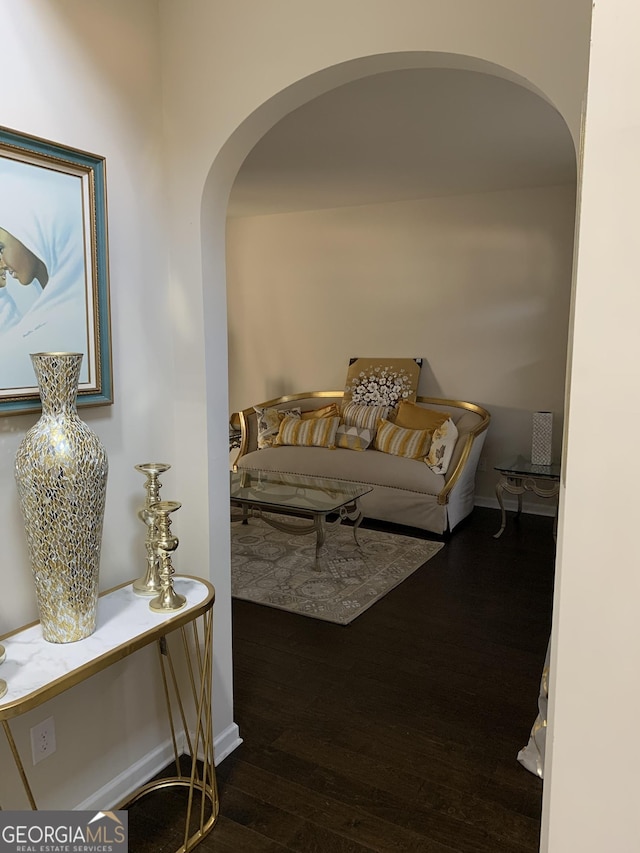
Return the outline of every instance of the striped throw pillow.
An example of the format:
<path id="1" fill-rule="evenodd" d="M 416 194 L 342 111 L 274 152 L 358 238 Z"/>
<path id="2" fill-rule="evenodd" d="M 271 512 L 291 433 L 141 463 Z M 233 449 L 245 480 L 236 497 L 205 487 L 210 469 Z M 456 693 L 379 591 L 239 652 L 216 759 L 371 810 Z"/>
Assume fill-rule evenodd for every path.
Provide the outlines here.
<path id="1" fill-rule="evenodd" d="M 317 418 L 305 420 L 293 417 L 285 417 L 281 423 L 275 445 L 314 446 L 335 448 L 336 431 L 340 422 L 340 417 L 326 418 Z"/>
<path id="2" fill-rule="evenodd" d="M 424 459 L 429 451 L 432 433 L 428 430 L 416 430 L 399 427 L 387 420 L 381 419 L 378 422 L 376 436 L 374 442 L 375 449 L 387 453 L 413 459 Z"/>
<path id="3" fill-rule="evenodd" d="M 363 429 L 369 429 L 374 434 L 378 421 L 388 417 L 389 407 L 382 405 L 370 405 L 348 402 L 343 406 L 342 413 L 342 420 L 348 426 L 354 426 Z"/>

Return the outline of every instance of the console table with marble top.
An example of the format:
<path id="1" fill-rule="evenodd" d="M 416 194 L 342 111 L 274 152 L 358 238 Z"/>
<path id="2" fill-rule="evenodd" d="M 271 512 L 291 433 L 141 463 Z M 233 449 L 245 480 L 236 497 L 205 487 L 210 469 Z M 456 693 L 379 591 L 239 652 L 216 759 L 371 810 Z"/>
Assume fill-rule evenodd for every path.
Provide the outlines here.
<path id="1" fill-rule="evenodd" d="M 158 612 L 149 608 L 149 598 L 134 594 L 131 581 L 102 593 L 99 598 L 96 631 L 88 637 L 73 643 L 56 644 L 43 640 L 40 622 L 35 622 L 0 637 L 5 654 L 0 673 L 7 689 L 0 698 L 0 721 L 31 809 L 38 809 L 20 752 L 12 733 L 10 721 L 69 689 L 150 644 L 156 644 L 177 773 L 142 785 L 114 809 L 125 809 L 150 792 L 179 787 L 187 790 L 183 843 L 175 853 L 188 853 L 211 831 L 217 819 L 219 808 L 214 758 L 211 701 L 212 679 L 214 587 L 204 579 L 177 575 L 174 579 L 175 591 L 186 597 L 186 604 L 177 611 Z M 181 733 L 185 739 L 190 765 L 190 772 L 182 772 L 178 744 Z M 177 631 L 177 643 L 168 643 L 168 635 Z M 185 733 L 176 730 L 176 720 L 183 722 Z M 178 672 L 186 672 L 187 679 L 176 678 Z M 194 719 L 188 725 L 191 708 Z"/>

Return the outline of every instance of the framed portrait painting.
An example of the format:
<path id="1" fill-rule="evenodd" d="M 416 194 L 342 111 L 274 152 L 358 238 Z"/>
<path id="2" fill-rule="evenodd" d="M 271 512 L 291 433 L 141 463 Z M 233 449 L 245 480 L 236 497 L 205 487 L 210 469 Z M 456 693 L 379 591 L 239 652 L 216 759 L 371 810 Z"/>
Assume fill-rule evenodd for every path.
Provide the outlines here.
<path id="1" fill-rule="evenodd" d="M 13 414 L 40 409 L 40 397 L 29 354 L 40 352 L 83 352 L 77 405 L 101 405 L 113 403 L 111 356 L 105 167 L 104 158 L 0 127 L 0 414 Z"/>

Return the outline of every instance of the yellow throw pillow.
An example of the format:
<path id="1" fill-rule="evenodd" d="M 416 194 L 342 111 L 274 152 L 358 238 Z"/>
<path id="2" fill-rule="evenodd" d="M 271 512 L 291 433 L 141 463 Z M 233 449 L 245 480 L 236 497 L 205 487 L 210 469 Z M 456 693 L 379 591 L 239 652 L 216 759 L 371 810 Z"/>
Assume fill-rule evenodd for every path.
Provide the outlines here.
<path id="1" fill-rule="evenodd" d="M 301 416 L 303 420 L 319 418 L 336 417 L 340 414 L 337 404 L 332 403 L 323 407 L 312 410 L 302 411 Z"/>
<path id="2" fill-rule="evenodd" d="M 418 430 L 402 428 L 384 419 L 379 419 L 373 448 L 383 452 L 412 459 L 424 459 L 429 451 L 431 440 L 431 430 Z"/>
<path id="3" fill-rule="evenodd" d="M 280 425 L 275 445 L 312 446 L 335 448 L 336 444 L 336 432 L 340 421 L 340 417 L 328 418 L 316 418 L 305 420 L 293 417 L 285 417 Z"/>
<path id="4" fill-rule="evenodd" d="M 441 426 L 450 418 L 450 414 L 448 413 L 431 410 L 412 402 L 403 401 L 399 403 L 398 410 L 394 422 L 398 426 L 410 429 L 426 429 L 432 432 Z"/>

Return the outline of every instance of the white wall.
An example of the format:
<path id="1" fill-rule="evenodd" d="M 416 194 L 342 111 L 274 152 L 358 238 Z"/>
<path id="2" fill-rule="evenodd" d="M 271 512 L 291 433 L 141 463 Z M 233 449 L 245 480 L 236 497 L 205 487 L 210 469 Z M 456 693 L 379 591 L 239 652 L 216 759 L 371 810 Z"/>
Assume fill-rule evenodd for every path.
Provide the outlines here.
<path id="1" fill-rule="evenodd" d="M 575 188 L 566 186 L 508 191 L 300 213 L 230 219 L 227 226 L 227 269 L 230 407 L 232 412 L 285 393 L 343 388 L 350 356 L 423 356 L 419 394 L 469 400 L 487 407 L 493 416 L 484 451 L 487 472 L 478 474 L 477 495 L 486 502 L 495 503 L 495 464 L 530 451 L 532 411 L 554 411 L 555 458 L 560 458 L 575 216 Z"/>
<path id="2" fill-rule="evenodd" d="M 172 323 L 167 310 L 167 246 L 161 140 L 159 17 L 155 0 L 95 0 L 90 4 L 77 0 L 32 0 L 28 4 L 0 0 L 3 34 L 0 71 L 4 84 L 2 119 L 4 126 L 106 156 L 110 255 L 112 342 L 115 403 L 110 407 L 80 410 L 82 415 L 103 441 L 110 461 L 100 583 L 102 590 L 144 573 L 144 527 L 135 515 L 144 500 L 143 477 L 132 468 L 136 463 L 158 459 L 176 462 L 172 401 L 174 390 Z M 137 761 L 149 756 L 169 736 L 165 723 L 157 718 L 154 682 L 155 656 L 143 653 L 137 662 L 131 659 L 15 722 L 15 732 L 41 807 L 62 808 L 77 805 Z M 37 419 L 37 414 L 0 418 L 0 510 L 3 544 L 0 634 L 36 618 L 35 599 L 12 471 L 16 447 L 26 431 Z M 53 713 L 57 735 L 57 753 L 31 769 L 29 727 Z M 4 740 L 0 737 L 0 801 L 4 808 L 26 807 Z M 181 518 L 176 516 L 174 531 L 183 539 L 175 563 L 179 571 L 208 574 L 208 566 L 199 559 L 200 545 L 181 536 Z M 190 495 L 175 470 L 166 474 L 163 496 L 183 500 L 182 516 L 190 515 Z M 203 528 L 198 540 L 207 538 Z"/>
<path id="3" fill-rule="evenodd" d="M 640 309 L 637 250 L 640 130 L 640 105 L 637 95 L 640 66 L 636 35 L 640 29 L 640 6 L 633 0 L 615 0 L 595 5 L 586 122 L 572 359 L 566 441 L 567 447 L 554 614 L 554 640 L 551 665 L 549 750 L 544 795 L 547 819 L 543 827 L 543 850 L 630 853 L 640 850 L 638 721 L 640 717 L 640 618 L 640 550 L 638 533 L 640 458 L 635 451 L 634 428 L 640 417 L 640 337 L 637 332 Z M 615 439 L 603 420 L 594 416 L 594 393 L 599 388 L 605 408 L 623 408 L 628 439 Z M 604 436 L 604 445 L 613 450 L 612 464 L 600 464 Z"/>

